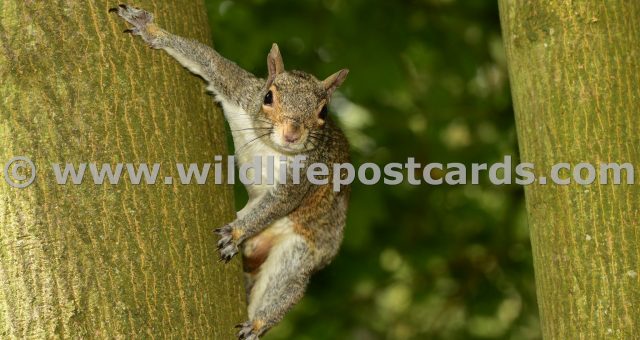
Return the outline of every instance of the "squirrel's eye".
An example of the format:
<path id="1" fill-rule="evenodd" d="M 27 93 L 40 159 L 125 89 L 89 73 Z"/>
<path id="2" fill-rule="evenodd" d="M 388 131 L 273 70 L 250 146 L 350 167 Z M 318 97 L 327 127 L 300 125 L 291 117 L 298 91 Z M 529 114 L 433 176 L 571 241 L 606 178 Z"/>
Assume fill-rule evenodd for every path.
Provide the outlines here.
<path id="1" fill-rule="evenodd" d="M 265 95 L 264 100 L 264 104 L 269 106 L 273 104 L 273 94 L 271 90 Z"/>
<path id="2" fill-rule="evenodd" d="M 327 116 L 328 112 L 327 106 L 325 105 L 324 105 L 321 110 L 319 114 L 319 118 L 323 120 L 325 120 Z"/>

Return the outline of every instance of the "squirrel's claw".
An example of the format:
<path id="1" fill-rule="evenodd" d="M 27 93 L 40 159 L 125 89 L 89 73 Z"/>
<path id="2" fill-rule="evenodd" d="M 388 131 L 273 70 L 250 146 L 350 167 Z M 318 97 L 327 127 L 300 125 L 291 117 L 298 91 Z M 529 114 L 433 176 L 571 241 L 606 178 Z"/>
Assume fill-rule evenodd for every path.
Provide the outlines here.
<path id="1" fill-rule="evenodd" d="M 228 263 L 238 252 L 238 248 L 235 244 L 231 243 L 225 247 L 221 248 L 221 247 L 218 248 L 220 252 L 220 261 L 225 261 L 223 262 Z"/>
<path id="2" fill-rule="evenodd" d="M 232 232 L 233 228 L 229 225 L 214 230 L 214 232 L 220 236 L 220 239 L 217 243 L 217 247 L 220 253 L 220 261 L 227 263 L 238 253 L 238 247 L 233 239 Z"/>
<path id="3" fill-rule="evenodd" d="M 258 336 L 255 332 L 252 322 L 248 321 L 237 325 L 234 327 L 239 329 L 237 336 L 239 340 L 259 340 Z"/>
<path id="4" fill-rule="evenodd" d="M 111 8 L 107 11 L 110 13 L 116 13 L 122 18 L 137 29 L 142 29 L 148 25 L 153 22 L 153 15 L 149 12 L 146 11 L 139 8 L 129 6 L 125 4 L 121 4 L 117 7 Z"/>
<path id="5" fill-rule="evenodd" d="M 129 6 L 125 4 L 120 4 L 118 7 L 110 8 L 109 13 L 113 12 L 132 26 L 123 32 L 126 33 L 137 36 L 141 36 L 146 43 L 152 48 L 158 48 L 157 39 L 161 31 L 158 27 L 153 24 L 153 14 L 140 8 Z"/>
<path id="6" fill-rule="evenodd" d="M 112 7 L 114 8 L 111 8 L 107 11 L 110 13 L 114 12 L 118 12 L 120 10 L 116 7 Z M 119 4 L 118 7 L 124 9 L 125 11 L 128 7 L 127 5 L 123 4 Z"/>

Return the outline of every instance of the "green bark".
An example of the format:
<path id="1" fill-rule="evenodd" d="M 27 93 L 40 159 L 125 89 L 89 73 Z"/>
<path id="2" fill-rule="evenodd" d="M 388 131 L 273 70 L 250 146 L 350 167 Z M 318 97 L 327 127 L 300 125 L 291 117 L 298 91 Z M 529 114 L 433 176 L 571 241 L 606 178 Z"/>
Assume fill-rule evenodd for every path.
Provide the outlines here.
<path id="1" fill-rule="evenodd" d="M 120 185 L 57 185 L 50 163 L 81 162 L 162 162 L 160 182 L 167 176 L 176 176 L 175 163 L 213 162 L 213 155 L 226 153 L 226 141 L 222 116 L 205 92 L 203 83 L 162 52 L 149 49 L 138 39 L 122 33 L 125 23 L 106 11 L 118 3 L 113 1 L 42 1 L 0 0 L 0 164 L 14 156 L 25 155 L 33 159 L 39 171 L 35 184 L 23 190 L 10 187 L 0 180 L 0 338 L 122 338 L 153 337 L 230 339 L 234 324 L 245 320 L 245 313 L 240 263 L 237 259 L 227 266 L 218 263 L 213 229 L 234 218 L 231 188 L 213 185 L 131 185 L 126 179 Z M 152 10 L 162 26 L 175 33 L 205 42 L 210 41 L 205 9 L 201 1 L 174 0 L 168 1 L 140 1 L 135 4 Z"/>
<path id="2" fill-rule="evenodd" d="M 500 12 L 509 69 L 522 161 L 535 163 L 537 175 L 548 176 L 551 165 L 561 162 L 571 163 L 588 162 L 593 164 L 614 162 L 640 164 L 640 1 L 565 1 L 539 2 L 512 0 L 499 0 Z M 548 339 L 590 339 L 594 338 L 635 339 L 640 333 L 640 296 L 639 257 L 640 191 L 637 185 L 545 185 L 533 184 L 525 189 L 543 334 Z"/>

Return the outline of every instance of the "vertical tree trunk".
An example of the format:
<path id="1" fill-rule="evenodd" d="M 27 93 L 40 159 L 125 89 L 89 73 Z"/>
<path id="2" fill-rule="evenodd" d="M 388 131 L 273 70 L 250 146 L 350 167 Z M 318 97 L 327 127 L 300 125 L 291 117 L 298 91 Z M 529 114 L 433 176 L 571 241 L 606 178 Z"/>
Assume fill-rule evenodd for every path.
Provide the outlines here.
<path id="1" fill-rule="evenodd" d="M 243 292 L 239 260 L 235 260 L 228 266 L 218 265 L 213 228 L 233 219 L 232 194 L 227 186 L 164 184 L 165 175 L 176 177 L 175 163 L 213 162 L 213 155 L 227 153 L 222 117 L 206 94 L 202 83 L 162 52 L 150 50 L 140 41 L 122 33 L 125 23 L 106 11 L 118 1 L 42 1 L 0 0 L 0 164 L 19 154 L 32 158 L 38 170 L 35 184 L 25 189 L 12 188 L 0 179 L 0 338 L 128 338 L 153 337 L 230 339 L 234 324 L 244 320 Z M 69 162 L 139 162 L 162 163 L 158 185 L 133 185 L 126 179 L 118 185 L 95 185 L 87 180 L 81 185 L 56 185 L 51 164 Z M 207 42 L 209 28 L 203 3 L 185 0 L 141 1 L 135 4 L 154 11 L 158 22 L 172 32 Z"/>
<path id="2" fill-rule="evenodd" d="M 535 163 L 537 175 L 547 176 L 552 164 L 589 162 L 593 164 L 614 162 L 640 164 L 640 17 L 640 1 L 567 1 L 537 2 L 513 0 L 500 0 L 500 13 L 509 66 L 521 156 L 523 161 Z M 636 185 L 540 185 L 536 183 L 525 189 L 533 246 L 535 271 L 543 332 L 546 339 L 636 339 L 640 333 L 640 280 L 639 276 L 640 240 L 640 188 Z"/>

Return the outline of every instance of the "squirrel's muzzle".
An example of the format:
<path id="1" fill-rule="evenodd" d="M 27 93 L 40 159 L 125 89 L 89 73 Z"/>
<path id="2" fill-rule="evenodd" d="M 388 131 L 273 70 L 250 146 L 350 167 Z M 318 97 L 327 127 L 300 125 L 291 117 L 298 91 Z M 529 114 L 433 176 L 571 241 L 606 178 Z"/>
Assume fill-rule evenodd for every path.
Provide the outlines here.
<path id="1" fill-rule="evenodd" d="M 301 137 L 302 133 L 301 125 L 295 122 L 289 122 L 284 124 L 283 129 L 283 139 L 288 143 L 294 143 L 298 141 Z"/>

